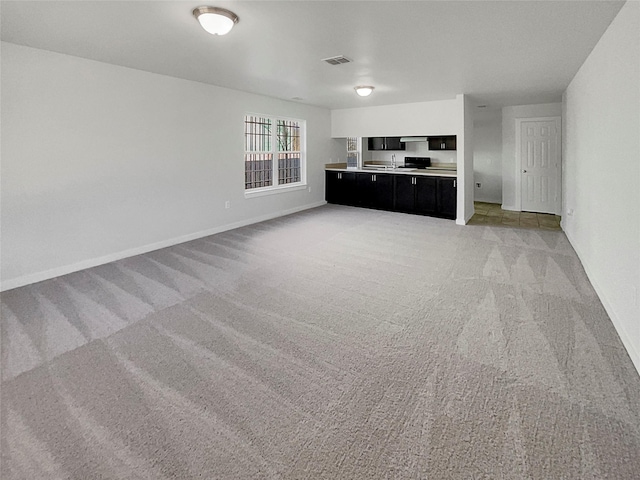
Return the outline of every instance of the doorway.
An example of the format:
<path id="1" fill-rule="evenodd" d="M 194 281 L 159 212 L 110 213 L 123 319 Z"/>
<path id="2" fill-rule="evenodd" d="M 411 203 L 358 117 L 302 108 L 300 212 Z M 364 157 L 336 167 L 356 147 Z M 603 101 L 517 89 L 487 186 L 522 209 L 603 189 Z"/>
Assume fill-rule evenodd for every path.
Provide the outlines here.
<path id="1" fill-rule="evenodd" d="M 516 166 L 517 170 L 516 179 L 516 197 L 520 204 L 519 209 L 526 212 L 547 213 L 561 215 L 561 154 L 560 150 L 561 142 L 561 117 L 544 117 L 542 118 L 530 118 L 516 119 Z"/>

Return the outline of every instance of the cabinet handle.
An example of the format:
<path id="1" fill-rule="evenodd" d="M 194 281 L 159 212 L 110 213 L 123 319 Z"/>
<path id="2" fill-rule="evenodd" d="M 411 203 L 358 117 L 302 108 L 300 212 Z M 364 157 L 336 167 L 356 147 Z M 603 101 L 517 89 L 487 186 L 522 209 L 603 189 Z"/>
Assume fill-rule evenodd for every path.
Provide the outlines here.
<path id="1" fill-rule="evenodd" d="M 457 180 L 454 180 L 454 184 L 453 185 L 455 189 L 457 185 Z"/>

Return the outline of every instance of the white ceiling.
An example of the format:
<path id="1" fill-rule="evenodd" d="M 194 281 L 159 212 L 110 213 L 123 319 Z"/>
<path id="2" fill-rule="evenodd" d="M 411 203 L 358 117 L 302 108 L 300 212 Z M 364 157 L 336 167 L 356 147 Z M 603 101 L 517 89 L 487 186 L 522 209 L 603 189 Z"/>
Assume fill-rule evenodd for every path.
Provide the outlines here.
<path id="1" fill-rule="evenodd" d="M 333 108 L 390 104 L 453 98 L 457 93 L 468 93 L 477 104 L 487 104 L 490 109 L 508 105 L 561 101 L 561 94 L 624 3 L 617 1 L 302 1 L 65 1 L 1 1 L 2 40 L 152 72 L 290 100 L 298 96 L 301 102 Z M 232 9 L 241 19 L 229 35 L 213 37 L 202 29 L 190 12 L 202 3 Z M 370 98 L 357 98 L 352 87 L 359 84 L 371 84 L 377 88 Z M 320 59 L 343 54 L 354 62 L 332 67 Z"/>

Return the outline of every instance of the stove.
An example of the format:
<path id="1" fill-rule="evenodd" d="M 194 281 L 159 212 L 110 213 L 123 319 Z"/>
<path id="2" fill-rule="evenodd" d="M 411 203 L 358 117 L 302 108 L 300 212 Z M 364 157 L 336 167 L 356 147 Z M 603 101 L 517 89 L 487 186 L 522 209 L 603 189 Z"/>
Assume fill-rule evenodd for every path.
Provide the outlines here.
<path id="1" fill-rule="evenodd" d="M 424 169 L 431 166 L 431 157 L 404 157 L 404 166 L 400 166 L 397 168 Z"/>

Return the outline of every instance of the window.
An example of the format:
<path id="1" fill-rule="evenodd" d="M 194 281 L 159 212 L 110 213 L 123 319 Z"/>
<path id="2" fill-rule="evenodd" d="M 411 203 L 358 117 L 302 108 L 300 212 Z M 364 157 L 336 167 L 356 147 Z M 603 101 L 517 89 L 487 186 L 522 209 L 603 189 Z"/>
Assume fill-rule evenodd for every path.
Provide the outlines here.
<path id="1" fill-rule="evenodd" d="M 244 120 L 245 130 L 245 191 L 268 191 L 277 190 L 294 186 L 303 186 L 305 182 L 305 157 L 304 146 L 305 122 L 301 120 L 280 118 L 255 115 L 247 115 Z"/>

